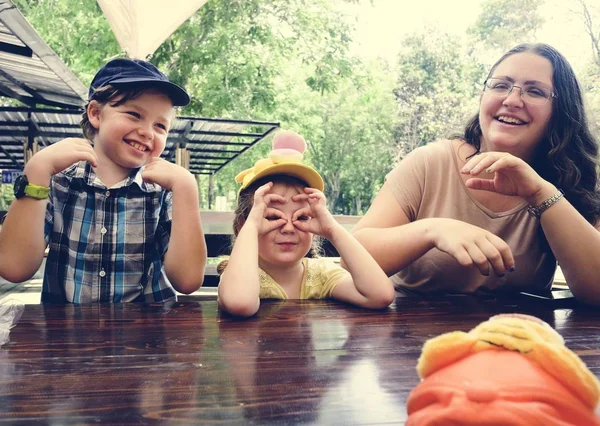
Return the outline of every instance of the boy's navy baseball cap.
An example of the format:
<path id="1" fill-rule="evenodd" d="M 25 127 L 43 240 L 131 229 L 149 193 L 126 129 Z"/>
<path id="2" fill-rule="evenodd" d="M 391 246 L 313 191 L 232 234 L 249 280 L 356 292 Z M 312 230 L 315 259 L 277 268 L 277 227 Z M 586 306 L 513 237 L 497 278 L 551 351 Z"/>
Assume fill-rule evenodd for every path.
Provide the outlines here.
<path id="1" fill-rule="evenodd" d="M 110 61 L 99 70 L 94 77 L 90 86 L 88 97 L 91 101 L 94 97 L 95 91 L 108 85 L 114 86 L 125 85 L 139 85 L 155 87 L 166 94 L 172 101 L 174 106 L 184 106 L 190 103 L 190 98 L 184 89 L 168 80 L 167 76 L 157 69 L 154 65 L 149 62 L 136 59 L 119 58 Z"/>

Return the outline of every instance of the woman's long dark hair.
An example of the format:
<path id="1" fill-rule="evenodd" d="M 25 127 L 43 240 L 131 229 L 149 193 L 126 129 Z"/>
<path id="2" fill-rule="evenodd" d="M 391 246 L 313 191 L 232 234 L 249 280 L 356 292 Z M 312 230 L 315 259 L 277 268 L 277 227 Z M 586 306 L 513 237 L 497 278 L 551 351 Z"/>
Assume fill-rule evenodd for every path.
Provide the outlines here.
<path id="1" fill-rule="evenodd" d="M 595 224 L 600 216 L 600 195 L 598 191 L 598 145 L 589 128 L 585 112 L 581 89 L 574 72 L 567 60 L 554 48 L 546 44 L 520 44 L 503 55 L 492 67 L 488 75 L 490 77 L 498 65 L 511 55 L 524 52 L 531 52 L 547 59 L 553 66 L 553 86 L 557 97 L 553 98 L 552 113 L 545 136 L 539 144 L 531 165 L 542 178 L 563 190 L 567 199 L 590 223 Z M 482 133 L 478 113 L 467 124 L 463 137 L 466 142 L 480 150 Z"/>

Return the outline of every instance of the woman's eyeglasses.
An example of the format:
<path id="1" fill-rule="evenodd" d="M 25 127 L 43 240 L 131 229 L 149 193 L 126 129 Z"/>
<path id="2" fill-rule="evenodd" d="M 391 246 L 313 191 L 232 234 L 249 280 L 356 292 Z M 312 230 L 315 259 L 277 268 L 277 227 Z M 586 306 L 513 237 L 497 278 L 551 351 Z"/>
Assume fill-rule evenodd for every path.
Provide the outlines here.
<path id="1" fill-rule="evenodd" d="M 534 104 L 544 104 L 553 98 L 557 97 L 555 93 L 549 88 L 538 84 L 527 84 L 520 86 L 516 85 L 509 80 L 502 78 L 488 78 L 484 83 L 484 90 L 491 95 L 499 97 L 506 97 L 512 92 L 514 88 L 519 88 L 521 98 L 524 102 Z"/>

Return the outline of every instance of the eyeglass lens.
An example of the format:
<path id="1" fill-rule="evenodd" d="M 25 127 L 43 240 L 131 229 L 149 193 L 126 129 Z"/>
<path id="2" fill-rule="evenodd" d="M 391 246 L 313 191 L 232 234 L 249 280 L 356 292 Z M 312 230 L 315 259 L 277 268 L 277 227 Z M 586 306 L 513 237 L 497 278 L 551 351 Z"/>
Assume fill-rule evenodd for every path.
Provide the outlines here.
<path id="1" fill-rule="evenodd" d="M 507 96 L 512 92 L 514 88 L 519 88 L 521 97 L 524 101 L 534 103 L 544 103 L 553 97 L 552 91 L 548 88 L 533 84 L 527 84 L 520 86 L 516 85 L 509 80 L 497 78 L 491 78 L 486 81 L 485 86 L 490 93 L 499 96 Z"/>

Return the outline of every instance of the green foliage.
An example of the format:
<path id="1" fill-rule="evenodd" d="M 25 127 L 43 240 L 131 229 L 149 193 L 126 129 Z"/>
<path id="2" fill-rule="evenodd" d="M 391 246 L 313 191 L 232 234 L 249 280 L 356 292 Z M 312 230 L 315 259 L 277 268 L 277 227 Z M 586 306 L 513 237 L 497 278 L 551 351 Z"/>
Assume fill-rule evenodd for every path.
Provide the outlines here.
<path id="1" fill-rule="evenodd" d="M 521 43 L 535 40 L 535 32 L 540 28 L 544 21 L 539 12 L 539 8 L 545 0 L 485 0 L 482 4 L 482 9 L 473 27 L 468 29 L 468 33 L 475 37 L 475 39 L 482 42 L 486 48 L 491 48 L 503 53 L 515 45 Z"/>
<path id="2" fill-rule="evenodd" d="M 120 54 L 121 50 L 100 8 L 95 0 L 13 0 L 16 6 L 41 36 L 85 85 L 89 84 L 98 69 L 109 59 Z"/>
<path id="3" fill-rule="evenodd" d="M 303 83 L 311 72 L 298 61 L 282 69 L 281 78 L 277 80 L 276 115 L 281 121 L 282 127 L 294 130 L 302 134 L 308 142 L 308 151 L 305 155 L 305 161 L 321 173 L 326 183 L 325 191 L 332 213 L 363 214 L 381 185 L 384 177 L 392 165 L 393 130 L 395 121 L 395 104 L 392 91 L 393 85 L 392 75 L 377 63 L 356 67 L 353 79 L 339 79 L 336 92 L 318 93 Z M 260 144 L 226 167 L 219 174 L 219 189 L 223 195 L 237 188 L 232 178 L 240 171 L 252 166 L 257 159 L 265 157 L 271 149 L 270 142 Z"/>
<path id="4" fill-rule="evenodd" d="M 182 111 L 187 115 L 275 121 L 304 135 L 309 144 L 305 159 L 324 176 L 330 209 L 335 213 L 363 214 L 395 161 L 419 145 L 462 132 L 465 121 L 477 111 L 478 98 L 488 62 L 519 42 L 535 40 L 535 32 L 543 23 L 538 11 L 544 0 L 484 0 L 478 19 L 468 33 L 475 42 L 468 46 L 459 38 L 446 35 L 431 27 L 406 37 L 400 42 L 398 59 L 393 69 L 381 62 L 363 63 L 351 54 L 353 23 L 342 11 L 344 5 L 368 0 L 210 0 L 175 32 L 155 53 L 151 60 L 174 81 L 186 87 L 193 102 Z M 32 25 L 83 82 L 88 84 L 96 71 L 106 60 L 122 54 L 111 30 L 95 0 L 13 0 Z M 271 148 L 269 139 L 258 144 L 214 176 L 216 196 L 238 192 L 233 176 L 267 154 Z M 600 71 L 592 62 L 582 81 L 597 136 L 600 128 Z M 6 185 L 0 187 L 0 210 L 12 200 L 12 189 Z M 199 176 L 202 207 L 207 208 L 208 176 Z M 586 0 L 572 0 L 583 4 Z"/>
<path id="5" fill-rule="evenodd" d="M 14 198 L 13 191 L 13 184 L 0 184 L 0 211 L 7 211 L 11 203 Z"/>
<path id="6" fill-rule="evenodd" d="M 594 135 L 600 142 L 600 67 L 593 61 L 587 68 L 581 79 L 582 89 L 586 103 L 590 124 Z"/>
<path id="7" fill-rule="evenodd" d="M 179 28 L 168 41 L 161 46 L 154 55 L 154 60 L 170 71 L 170 77 L 189 88 L 194 95 L 188 112 L 200 115 L 245 118 L 266 118 L 275 111 L 275 79 L 290 62 L 299 58 L 303 67 L 312 70 L 304 82 L 312 89 L 321 93 L 335 91 L 340 78 L 351 75 L 353 62 L 349 55 L 351 27 L 346 20 L 340 18 L 339 5 L 349 1 L 339 0 L 319 0 L 308 3 L 297 0 L 246 0 L 222 0 L 207 2 L 196 14 Z"/>
<path id="8" fill-rule="evenodd" d="M 462 53 L 462 48 L 459 40 L 426 28 L 422 33 L 412 34 L 403 40 L 401 53 L 398 58 L 398 78 L 395 93 L 398 105 L 399 122 L 396 131 L 396 139 L 398 143 L 398 156 L 401 158 L 415 148 L 440 138 L 446 138 L 461 132 L 468 117 L 477 111 L 477 96 L 480 91 L 484 76 L 484 69 L 474 58 Z"/>
<path id="9" fill-rule="evenodd" d="M 336 94 L 329 94 L 311 104 L 310 111 L 313 119 L 300 127 L 303 133 L 310 136 L 309 154 L 311 160 L 317 170 L 321 171 L 326 184 L 326 193 L 331 211 L 340 214 L 364 214 L 383 182 L 385 175 L 392 167 L 392 149 L 395 144 L 393 130 L 396 123 L 392 75 L 386 73 L 373 63 L 370 68 L 365 66 L 353 80 L 345 80 Z M 317 119 L 322 123 L 317 127 L 311 123 Z"/>

